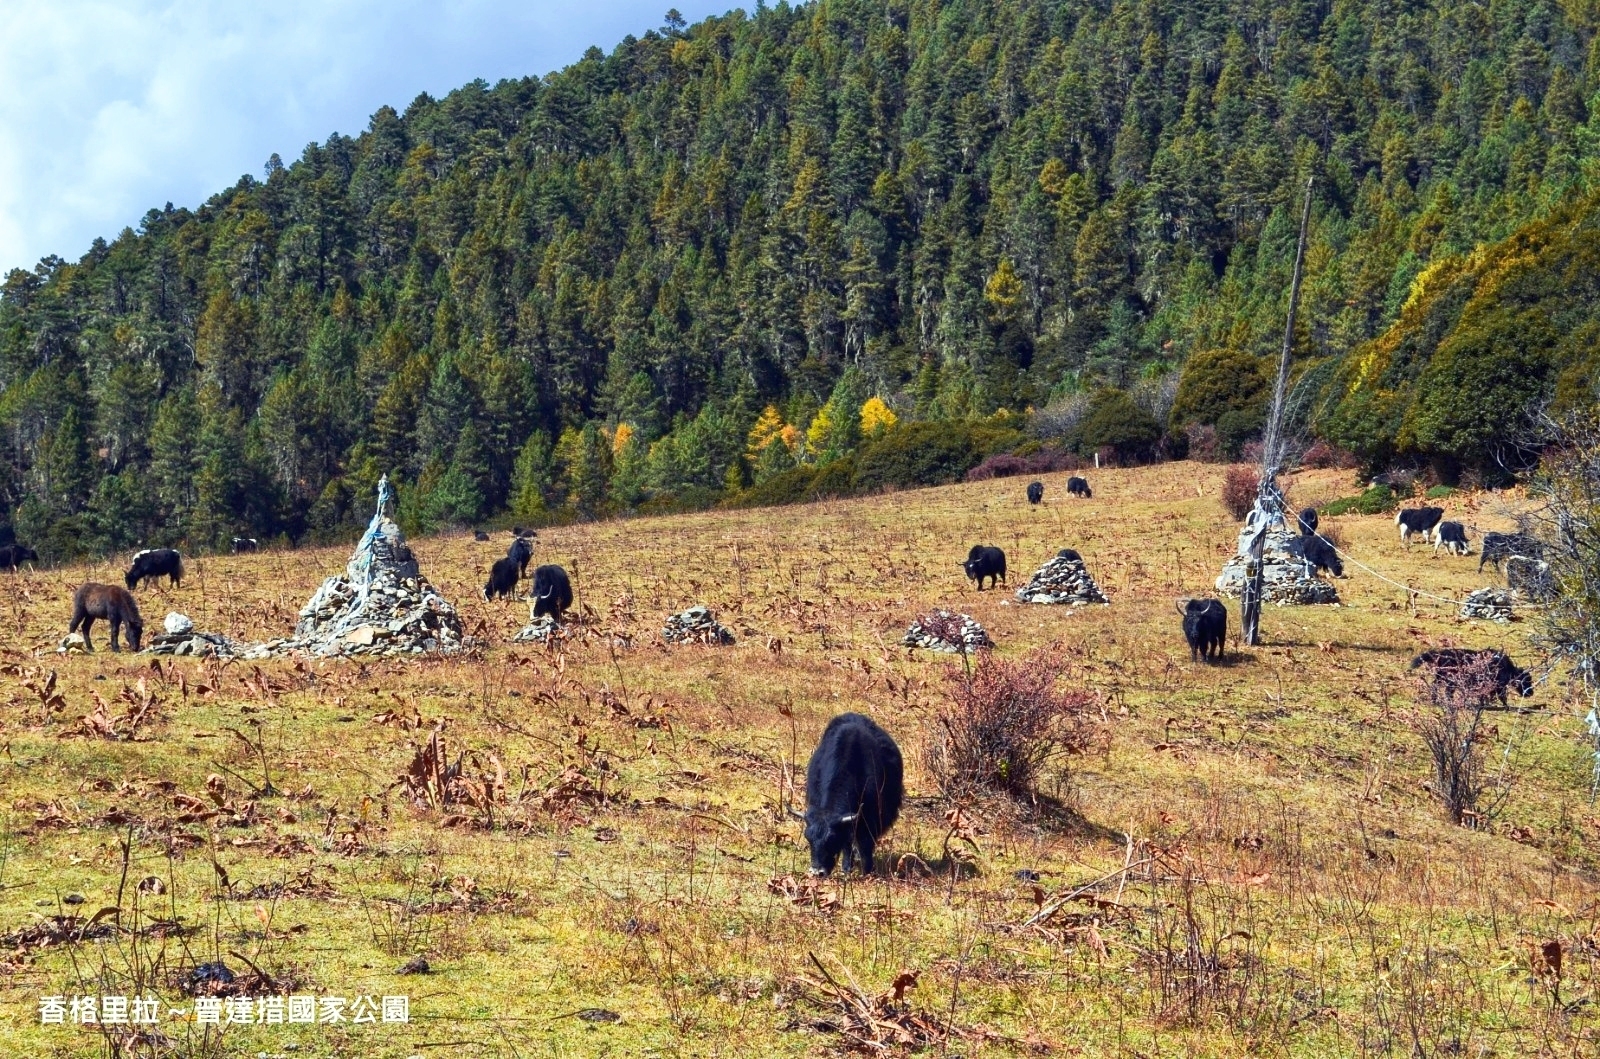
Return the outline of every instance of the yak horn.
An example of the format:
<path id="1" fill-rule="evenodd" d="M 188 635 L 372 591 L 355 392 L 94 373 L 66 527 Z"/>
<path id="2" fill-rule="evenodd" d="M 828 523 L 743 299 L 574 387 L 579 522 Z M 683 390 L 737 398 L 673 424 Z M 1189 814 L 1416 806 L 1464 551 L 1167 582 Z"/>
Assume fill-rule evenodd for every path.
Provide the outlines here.
<path id="1" fill-rule="evenodd" d="M 1192 597 L 1179 598 L 1175 601 L 1175 605 L 1178 612 L 1182 615 L 1187 614 L 1187 604 L 1192 601 Z"/>
<path id="2" fill-rule="evenodd" d="M 858 819 L 859 813 L 851 813 L 839 818 L 838 823 L 843 824 L 853 823 Z"/>
<path id="3" fill-rule="evenodd" d="M 790 807 L 787 811 L 791 817 L 804 821 L 806 816 Z"/>

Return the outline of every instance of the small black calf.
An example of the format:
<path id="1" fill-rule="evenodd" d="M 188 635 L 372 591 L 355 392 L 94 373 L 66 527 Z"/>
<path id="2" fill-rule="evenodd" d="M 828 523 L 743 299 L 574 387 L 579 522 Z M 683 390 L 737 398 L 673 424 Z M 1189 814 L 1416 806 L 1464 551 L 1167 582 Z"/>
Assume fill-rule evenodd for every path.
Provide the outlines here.
<path id="1" fill-rule="evenodd" d="M 1092 491 L 1086 479 L 1078 476 L 1073 476 L 1068 478 L 1066 489 L 1069 495 L 1080 498 L 1092 498 Z"/>
<path id="2" fill-rule="evenodd" d="M 1470 551 L 1464 525 L 1454 521 L 1442 521 L 1433 529 L 1434 550 L 1436 554 L 1441 545 L 1454 554 L 1466 555 Z"/>
<path id="3" fill-rule="evenodd" d="M 491 539 L 487 532 L 480 530 L 474 530 L 474 540 L 477 542 L 487 542 Z"/>
<path id="4" fill-rule="evenodd" d="M 130 568 L 125 575 L 126 587 L 131 591 L 137 588 L 140 580 L 150 580 L 165 576 L 169 577 L 171 586 L 179 586 L 184 572 L 181 555 L 177 550 L 168 548 L 142 550 L 133 556 Z"/>
<path id="5" fill-rule="evenodd" d="M 1343 567 L 1335 546 L 1324 537 L 1314 534 L 1297 537 L 1293 548 L 1300 553 L 1313 568 L 1315 572 L 1328 571 L 1337 577 L 1343 577 Z"/>
<path id="6" fill-rule="evenodd" d="M 977 582 L 978 590 L 983 591 L 985 578 L 989 578 L 991 587 L 1006 579 L 1006 558 L 1004 552 L 999 547 L 976 545 L 970 550 L 968 559 L 962 565 L 968 578 Z"/>
<path id="7" fill-rule="evenodd" d="M 1039 504 L 1043 498 L 1044 488 L 1043 483 L 1036 481 L 1029 484 L 1026 491 L 1027 498 L 1030 504 L 1035 505 Z"/>
<path id="8" fill-rule="evenodd" d="M 1191 649 L 1191 661 L 1209 661 L 1222 659 L 1226 637 L 1227 619 L 1226 607 L 1217 599 L 1187 599 L 1178 601 L 1177 611 L 1183 616 L 1183 631 L 1187 642 Z"/>
<path id="9" fill-rule="evenodd" d="M 489 578 L 484 588 L 484 599 L 489 600 L 497 598 L 513 597 L 521 575 L 518 560 L 512 557 L 506 557 L 498 560 L 492 565 Z"/>

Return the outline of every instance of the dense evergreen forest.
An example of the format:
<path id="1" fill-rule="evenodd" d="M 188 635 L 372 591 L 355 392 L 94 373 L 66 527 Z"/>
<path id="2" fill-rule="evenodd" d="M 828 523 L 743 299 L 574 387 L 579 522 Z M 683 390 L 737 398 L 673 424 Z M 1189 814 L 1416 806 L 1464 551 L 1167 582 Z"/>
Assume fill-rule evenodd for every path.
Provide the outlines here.
<path id="1" fill-rule="evenodd" d="M 576 517 L 753 495 L 767 484 L 829 473 L 840 486 L 925 480 L 927 448 L 962 465 L 1013 447 L 1179 456 L 1194 441 L 1227 456 L 1259 430 L 1286 303 L 1301 190 L 1314 178 L 1314 210 L 1296 357 L 1296 421 L 1369 462 L 1430 461 L 1444 476 L 1494 474 L 1505 458 L 1498 441 L 1548 401 L 1593 401 L 1600 264 L 1588 191 L 1600 157 L 1600 5 L 1547 0 L 819 0 L 664 26 L 546 77 L 482 84 L 377 113 L 360 136 L 336 135 L 188 210 L 168 206 L 82 256 L 9 273 L 0 292 L 0 488 L 18 534 L 55 557 L 167 541 L 206 547 L 231 535 L 335 535 L 366 518 L 376 478 L 390 472 L 411 526 Z"/>

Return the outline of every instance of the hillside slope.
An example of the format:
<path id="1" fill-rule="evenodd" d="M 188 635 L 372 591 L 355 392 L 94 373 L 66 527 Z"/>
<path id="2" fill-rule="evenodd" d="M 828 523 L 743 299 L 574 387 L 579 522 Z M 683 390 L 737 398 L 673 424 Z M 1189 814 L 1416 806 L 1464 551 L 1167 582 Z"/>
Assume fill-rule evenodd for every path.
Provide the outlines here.
<path id="1" fill-rule="evenodd" d="M 457 1054 L 833 1055 L 877 1031 L 848 1017 L 870 1009 L 917 1041 L 963 1054 L 1244 1055 L 1584 1054 L 1596 1041 L 1593 893 L 1597 832 L 1579 726 L 1554 684 L 1539 687 L 1532 715 L 1496 715 L 1488 747 L 1507 797 L 1477 831 L 1448 826 L 1424 786 L 1431 765 L 1409 723 L 1411 655 L 1450 640 L 1526 653 L 1521 628 L 1459 623 L 1443 601 L 1480 584 L 1475 560 L 1401 551 L 1386 517 L 1332 519 L 1348 553 L 1421 596 L 1357 570 L 1339 585 L 1343 607 L 1266 608 L 1260 649 L 1229 643 L 1226 665 L 1191 665 L 1171 600 L 1208 591 L 1237 530 L 1218 504 L 1219 468 L 1176 464 L 1094 475 L 1094 500 L 1068 501 L 1055 474 L 1043 507 L 1029 507 L 1017 482 L 989 482 L 793 508 L 594 523 L 542 532 L 537 557 L 571 570 L 588 620 L 558 653 L 507 643 L 526 611 L 475 595 L 500 546 L 462 536 L 413 540 L 423 571 L 491 644 L 481 657 L 363 664 L 280 661 L 252 665 L 53 655 L 77 581 L 118 577 L 105 563 L 8 578 L 7 694 L 0 708 L 0 782 L 10 813 L 0 898 L 0 1049 L 9 1054 L 103 1054 L 93 1030 L 38 1026 L 39 996 L 132 992 L 135 976 L 181 1007 L 174 983 L 207 960 L 272 977 L 261 991 L 411 996 L 411 1026 L 232 1026 L 218 1037 L 165 1019 L 161 1028 L 193 1054 L 414 1054 L 445 1040 Z M 1064 808 L 1029 812 L 977 801 L 953 825 L 922 756 L 960 664 L 895 647 L 907 621 L 934 606 L 953 606 L 982 620 L 1007 660 L 1051 644 L 1104 711 L 1106 749 L 1053 766 L 1047 786 Z M 803 794 L 803 763 L 828 717 L 851 708 L 873 714 L 904 746 L 910 799 L 875 877 L 807 883 L 800 827 L 781 808 Z M 347 558 L 340 548 L 201 559 L 180 590 L 139 592 L 148 622 L 175 608 L 211 630 L 254 639 L 284 634 L 301 602 Z M 1078 610 L 1017 604 L 1008 591 L 974 592 L 954 564 L 979 540 L 1008 550 L 1014 586 L 1062 545 L 1078 548 L 1112 603 Z M 470 782 L 445 805 L 412 800 L 397 782 L 435 730 Z M 662 618 L 707 602 L 740 636 L 730 649 L 659 644 Z M 75 943 L 55 916 L 121 906 L 124 935 Z M 1450 511 L 1480 529 L 1507 526 L 1512 495 L 1453 496 Z M 1555 940 L 1565 957 L 1559 1006 L 1530 971 L 1530 951 Z M 1319 471 L 1292 483 L 1293 499 L 1310 504 L 1352 489 L 1340 474 Z M 1039 900 L 1087 888 L 1036 927 Z M 421 951 L 431 975 L 394 973 Z M 846 1005 L 823 976 L 862 992 Z"/>

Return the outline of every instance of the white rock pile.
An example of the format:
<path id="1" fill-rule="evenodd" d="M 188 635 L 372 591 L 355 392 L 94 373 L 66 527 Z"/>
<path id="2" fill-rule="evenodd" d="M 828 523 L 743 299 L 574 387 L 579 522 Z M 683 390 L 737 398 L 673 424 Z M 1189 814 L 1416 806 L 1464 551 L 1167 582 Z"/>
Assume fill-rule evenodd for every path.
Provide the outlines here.
<path id="1" fill-rule="evenodd" d="M 1490 586 L 1475 590 L 1467 595 L 1459 611 L 1459 616 L 1464 619 L 1490 620 L 1499 623 L 1509 623 L 1512 619 L 1513 598 L 1511 592 Z"/>
<path id="2" fill-rule="evenodd" d="M 1080 605 L 1093 603 L 1106 604 L 1110 601 L 1098 587 L 1081 559 L 1069 549 L 1064 549 L 1035 572 L 1026 585 L 1016 591 L 1016 599 L 1030 603 Z"/>
<path id="3" fill-rule="evenodd" d="M 1333 584 L 1316 576 L 1314 568 L 1292 548 L 1296 537 L 1280 524 L 1269 528 L 1263 554 L 1263 601 L 1283 605 L 1335 604 L 1339 602 L 1338 592 Z M 1218 592 L 1230 598 L 1239 598 L 1243 594 L 1247 559 L 1245 555 L 1247 529 L 1241 538 L 1237 553 L 1228 560 L 1215 583 Z"/>
<path id="4" fill-rule="evenodd" d="M 730 645 L 735 642 L 734 632 L 716 621 L 714 613 L 705 605 L 698 605 L 668 618 L 662 631 L 662 639 L 669 643 L 694 643 Z"/>
<path id="5" fill-rule="evenodd" d="M 977 621 L 967 615 L 940 609 L 914 620 L 900 641 L 904 646 L 948 653 L 971 653 L 981 648 L 993 647 L 993 643 L 986 631 Z"/>
<path id="6" fill-rule="evenodd" d="M 529 619 L 529 624 L 525 626 L 512 637 L 512 641 L 519 642 L 548 643 L 555 639 L 565 638 L 566 634 L 560 623 L 552 615 L 543 615 Z"/>

